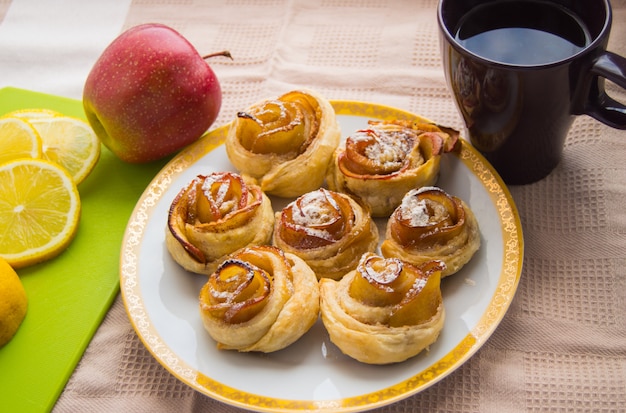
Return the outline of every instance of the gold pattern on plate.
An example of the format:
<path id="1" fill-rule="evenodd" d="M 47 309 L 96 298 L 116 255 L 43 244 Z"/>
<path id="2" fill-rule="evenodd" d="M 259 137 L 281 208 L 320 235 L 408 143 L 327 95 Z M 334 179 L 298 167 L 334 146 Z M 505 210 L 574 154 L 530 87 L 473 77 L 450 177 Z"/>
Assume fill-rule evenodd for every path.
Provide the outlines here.
<path id="1" fill-rule="evenodd" d="M 484 158 L 463 139 L 460 151 L 456 155 L 478 179 L 487 191 L 500 216 L 504 249 L 503 264 L 495 292 L 486 310 L 474 328 L 447 354 L 429 367 L 407 379 L 381 390 L 357 396 L 334 400 L 289 400 L 263 396 L 239 390 L 221 383 L 196 370 L 185 362 L 166 345 L 152 324 L 141 295 L 138 268 L 140 248 L 147 224 L 155 207 L 172 183 L 180 174 L 207 154 L 224 143 L 228 129 L 226 125 L 216 129 L 185 149 L 167 164 L 144 191 L 131 216 L 123 239 L 120 264 L 120 285 L 125 307 L 132 325 L 149 352 L 172 374 L 193 388 L 217 400 L 240 407 L 262 411 L 339 411 L 348 412 L 361 411 L 389 404 L 425 389 L 454 371 L 481 347 L 502 319 L 510 304 L 518 284 L 521 272 L 524 246 L 519 216 L 511 196 L 502 180 Z M 429 121 L 411 113 L 387 106 L 351 101 L 331 101 L 337 115 L 351 115 L 383 120 L 402 119 Z"/>

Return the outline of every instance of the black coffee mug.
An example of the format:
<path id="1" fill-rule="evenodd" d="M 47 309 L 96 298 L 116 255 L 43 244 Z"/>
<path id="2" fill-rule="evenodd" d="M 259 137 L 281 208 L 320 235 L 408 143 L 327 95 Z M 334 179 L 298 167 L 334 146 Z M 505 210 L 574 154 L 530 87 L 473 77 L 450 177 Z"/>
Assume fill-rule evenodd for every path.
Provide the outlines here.
<path id="1" fill-rule="evenodd" d="M 546 177 L 560 161 L 566 137 L 576 115 L 586 114 L 614 128 L 626 129 L 626 106 L 605 93 L 605 78 L 626 89 L 626 59 L 606 50 L 612 21 L 612 13 L 609 0 L 439 0 L 438 17 L 443 64 L 447 82 L 466 125 L 470 141 L 495 168 L 507 184 L 528 184 Z"/>

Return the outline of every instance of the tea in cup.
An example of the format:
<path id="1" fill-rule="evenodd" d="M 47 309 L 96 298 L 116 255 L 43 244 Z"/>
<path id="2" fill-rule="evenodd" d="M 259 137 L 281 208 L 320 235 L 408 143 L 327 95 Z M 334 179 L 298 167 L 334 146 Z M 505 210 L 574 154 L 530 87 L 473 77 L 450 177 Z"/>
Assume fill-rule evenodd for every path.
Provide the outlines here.
<path id="1" fill-rule="evenodd" d="M 527 184 L 540 180 L 549 174 L 560 161 L 566 137 L 576 115 L 586 114 L 614 128 L 626 129 L 626 106 L 607 95 L 604 88 L 605 78 L 626 89 L 626 59 L 606 50 L 612 21 L 611 7 L 608 0 L 439 0 L 438 19 L 444 69 L 446 80 L 465 123 L 470 141 L 494 167 L 507 184 Z"/>

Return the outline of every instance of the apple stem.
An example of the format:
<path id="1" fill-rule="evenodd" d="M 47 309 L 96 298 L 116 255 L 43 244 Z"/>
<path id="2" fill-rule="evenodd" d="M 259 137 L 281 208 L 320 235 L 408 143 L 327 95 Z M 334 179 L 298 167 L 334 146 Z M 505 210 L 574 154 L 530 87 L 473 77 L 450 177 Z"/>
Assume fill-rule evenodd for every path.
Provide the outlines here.
<path id="1" fill-rule="evenodd" d="M 206 59 L 218 56 L 222 56 L 230 58 L 232 60 L 234 60 L 230 52 L 225 50 L 225 51 L 218 52 L 209 54 L 204 56 L 202 56 L 202 59 L 206 60 Z"/>

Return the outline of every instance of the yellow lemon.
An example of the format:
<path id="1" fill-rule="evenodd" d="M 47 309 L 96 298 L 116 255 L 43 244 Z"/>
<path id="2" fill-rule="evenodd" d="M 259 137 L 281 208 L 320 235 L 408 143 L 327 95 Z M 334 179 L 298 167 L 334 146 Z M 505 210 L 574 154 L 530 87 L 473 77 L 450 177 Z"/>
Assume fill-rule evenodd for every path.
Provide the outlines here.
<path id="1" fill-rule="evenodd" d="M 6 261 L 0 257 L 0 347 L 12 339 L 20 326 L 27 312 L 28 302 L 26 293 L 19 277 L 12 267 Z"/>
<path id="2" fill-rule="evenodd" d="M 0 257 L 4 258 L 13 268 L 19 268 L 49 259 L 57 255 L 69 245 L 76 233 L 80 217 L 81 204 L 76 184 L 66 170 L 58 165 L 46 160 L 21 158 L 0 165 Z"/>
<path id="3" fill-rule="evenodd" d="M 38 158 L 42 156 L 42 143 L 38 133 L 30 123 L 19 118 L 10 117 L 0 118 L 0 164 L 10 160 L 25 157 Z"/>
<path id="4" fill-rule="evenodd" d="M 28 118 L 28 122 L 34 126 L 42 139 L 43 158 L 59 164 L 67 170 L 73 178 L 77 185 L 86 178 L 98 162 L 100 155 L 100 142 L 88 123 L 80 119 L 60 115 L 58 116 L 41 116 Z"/>
<path id="5" fill-rule="evenodd" d="M 27 121 L 33 119 L 51 117 L 58 116 L 62 116 L 62 114 L 53 110 L 41 108 L 33 108 L 31 109 L 19 109 L 8 113 L 2 116 L 5 117 L 14 117 L 22 119 Z"/>

